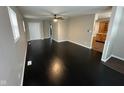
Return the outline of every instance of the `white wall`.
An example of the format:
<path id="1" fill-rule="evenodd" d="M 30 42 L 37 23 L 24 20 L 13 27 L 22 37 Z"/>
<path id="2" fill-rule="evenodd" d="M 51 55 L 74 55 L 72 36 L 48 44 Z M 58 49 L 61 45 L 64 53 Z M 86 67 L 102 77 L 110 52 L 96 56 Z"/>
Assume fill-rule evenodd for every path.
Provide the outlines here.
<path id="1" fill-rule="evenodd" d="M 117 32 L 116 37 L 113 44 L 112 54 L 117 57 L 123 60 L 124 60 L 124 9 L 123 7 L 122 17 L 121 18 Z"/>
<path id="2" fill-rule="evenodd" d="M 46 20 L 44 20 L 43 23 L 43 28 L 44 38 L 50 38 L 50 34 L 49 30 L 50 26 L 50 21 Z"/>
<path id="3" fill-rule="evenodd" d="M 43 25 L 43 21 L 41 20 L 29 19 L 25 19 L 26 27 L 27 41 L 33 40 L 44 39 Z M 33 33 L 30 33 L 28 23 L 31 23 L 29 22 L 34 23 L 40 23 L 40 36 L 39 33 L 37 31 Z M 35 34 L 36 37 L 35 38 L 31 38 L 30 34 Z"/>
<path id="4" fill-rule="evenodd" d="M 58 20 L 58 22 L 52 22 L 54 21 L 51 22 L 53 26 L 53 39 L 58 42 L 68 41 L 68 19 L 64 19 L 66 20 Z"/>
<path id="5" fill-rule="evenodd" d="M 70 41 L 86 47 L 89 48 L 91 48 L 91 42 L 93 41 L 91 41 L 93 29 L 94 24 L 95 14 L 90 14 L 88 15 L 84 15 L 76 17 L 70 18 L 68 24 L 68 28 L 69 26 L 68 31 L 68 40 Z"/>
<path id="6" fill-rule="evenodd" d="M 1 6 L 0 9 L 0 85 L 20 85 L 21 83 L 23 70 L 23 66 L 25 62 L 25 57 L 26 45 L 27 47 L 26 42 L 26 40 L 24 31 L 23 26 L 23 21 L 22 23 L 23 18 L 22 17 L 18 11 L 15 7 L 11 7 L 16 11 L 18 23 L 19 26 L 20 36 L 19 40 L 18 40 L 15 44 L 14 39 L 11 26 L 8 12 L 7 7 L 5 7 Z"/>
<path id="7" fill-rule="evenodd" d="M 58 22 L 54 22 L 52 21 L 51 23 L 53 27 L 53 40 L 57 41 L 58 43 Z"/>
<path id="8" fill-rule="evenodd" d="M 67 38 L 68 32 L 67 30 L 69 29 L 67 29 L 68 25 L 68 20 L 67 19 L 65 20 L 59 20 L 58 25 L 58 41 L 61 42 L 69 40 L 67 39 L 68 37 Z"/>
<path id="9" fill-rule="evenodd" d="M 96 13 L 96 14 L 98 17 L 98 19 L 103 18 L 110 18 L 111 16 L 111 9 L 108 10 L 110 11 L 100 13 Z"/>
<path id="10" fill-rule="evenodd" d="M 57 22 L 52 22 L 53 28 L 53 39 L 58 42 L 68 41 L 84 46 L 88 48 L 91 48 L 91 42 L 92 34 L 94 23 L 95 14 L 90 14 L 92 15 L 85 15 L 73 17 L 69 19 L 65 19 L 64 21 L 60 20 Z"/>
<path id="11" fill-rule="evenodd" d="M 113 7 L 112 9 L 112 13 L 109 25 L 108 30 L 108 31 L 105 43 L 103 51 L 102 60 L 102 61 L 106 62 L 105 61 L 110 58 L 113 53 L 112 54 L 113 50 L 113 46 L 115 45 L 113 45 L 115 42 L 115 38 L 119 36 L 117 36 L 119 26 L 120 24 L 122 13 L 123 8 L 121 7 Z"/>

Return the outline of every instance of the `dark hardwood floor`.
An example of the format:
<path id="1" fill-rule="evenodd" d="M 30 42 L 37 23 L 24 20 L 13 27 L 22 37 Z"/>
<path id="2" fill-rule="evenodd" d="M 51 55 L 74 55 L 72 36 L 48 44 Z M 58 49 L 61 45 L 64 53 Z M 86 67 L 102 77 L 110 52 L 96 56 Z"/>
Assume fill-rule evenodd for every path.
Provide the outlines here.
<path id="1" fill-rule="evenodd" d="M 44 40 L 37 40 L 31 41 L 31 45 L 28 45 L 28 48 L 26 62 L 24 78 L 23 86 L 51 86 L 55 85 L 74 86 L 106 86 L 113 85 L 111 86 L 118 85 L 124 85 L 124 75 L 111 69 L 108 67 L 102 64 L 101 59 L 101 53 L 98 52 L 93 50 L 90 50 L 81 46 L 68 42 L 56 43 L 58 42 L 52 41 L 52 42 L 48 39 Z M 27 62 L 28 60 L 32 60 L 32 64 L 31 66 L 27 66 Z"/>
<path id="2" fill-rule="evenodd" d="M 118 59 L 113 57 L 111 57 L 108 61 L 104 63 L 103 61 L 103 64 L 113 69 L 114 70 L 115 70 L 123 74 L 124 74 L 124 61 Z"/>

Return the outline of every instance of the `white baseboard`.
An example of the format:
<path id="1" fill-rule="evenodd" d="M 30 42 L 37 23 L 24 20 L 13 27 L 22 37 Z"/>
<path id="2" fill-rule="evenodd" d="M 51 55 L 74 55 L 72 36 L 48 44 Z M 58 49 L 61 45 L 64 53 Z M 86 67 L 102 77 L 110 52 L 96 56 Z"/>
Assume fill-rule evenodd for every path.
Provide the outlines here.
<path id="1" fill-rule="evenodd" d="M 59 42 L 55 39 L 52 39 L 57 42 Z"/>
<path id="2" fill-rule="evenodd" d="M 106 59 L 100 59 L 104 62 L 106 62 L 112 57 L 119 59 L 123 61 L 124 61 L 124 58 L 122 58 L 112 54 L 111 56 L 110 56 Z"/>
<path id="3" fill-rule="evenodd" d="M 59 43 L 62 42 L 66 42 L 68 40 L 58 40 L 52 39 L 55 41 Z"/>
<path id="4" fill-rule="evenodd" d="M 59 40 L 61 41 L 57 41 L 60 42 L 66 42 L 68 40 Z"/>
<path id="5" fill-rule="evenodd" d="M 92 48 L 85 45 L 79 43 L 73 42 L 75 41 L 68 40 L 68 42 L 71 42 L 78 45 L 82 46 L 86 48 L 90 49 Z"/>
<path id="6" fill-rule="evenodd" d="M 57 40 L 52 38 L 53 40 L 59 43 L 62 42 L 67 42 L 65 41 L 71 42 L 78 45 L 82 46 L 89 49 L 92 49 L 92 47 L 89 47 L 85 45 L 78 43 L 75 42 L 70 40 Z M 41 39 L 35 39 L 38 40 L 43 40 Z M 44 39 L 48 39 L 49 37 L 48 38 L 44 38 Z M 31 41 L 33 40 L 28 40 Z"/>
<path id="7" fill-rule="evenodd" d="M 91 49 L 91 47 L 86 46 L 75 42 L 70 40 L 60 40 L 60 41 L 53 39 L 55 41 L 60 43 L 61 42 L 66 42 L 66 41 L 79 45 L 89 49 Z"/>
<path id="8" fill-rule="evenodd" d="M 100 59 L 104 62 L 107 62 L 112 56 L 111 54 L 109 57 L 105 59 Z"/>
<path id="9" fill-rule="evenodd" d="M 49 39 L 51 37 L 44 37 L 44 39 Z"/>
<path id="10" fill-rule="evenodd" d="M 20 86 L 24 86 L 23 85 L 24 74 L 25 68 L 26 59 L 27 51 L 27 43 L 26 46 L 24 58 L 23 69 L 22 73 L 21 82 Z"/>
<path id="11" fill-rule="evenodd" d="M 124 61 L 124 58 L 118 57 L 120 56 L 112 55 L 112 57 L 119 59 L 123 61 Z"/>
<path id="12" fill-rule="evenodd" d="M 44 38 L 39 38 L 41 39 L 36 39 L 28 40 L 26 41 L 31 41 L 40 40 L 44 40 Z"/>

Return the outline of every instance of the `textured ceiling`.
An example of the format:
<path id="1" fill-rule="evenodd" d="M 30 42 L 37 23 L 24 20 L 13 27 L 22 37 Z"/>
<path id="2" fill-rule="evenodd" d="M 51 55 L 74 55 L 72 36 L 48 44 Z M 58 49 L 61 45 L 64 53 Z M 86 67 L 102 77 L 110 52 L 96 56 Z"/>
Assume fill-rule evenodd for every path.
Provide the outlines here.
<path id="1" fill-rule="evenodd" d="M 58 14 L 58 16 L 62 16 L 66 18 L 67 16 L 67 18 L 69 17 L 83 15 L 88 14 L 92 14 L 101 12 L 110 10 L 112 8 L 108 6 L 20 6 L 18 7 L 21 12 L 25 18 L 38 19 L 47 19 L 53 17 L 54 14 Z"/>

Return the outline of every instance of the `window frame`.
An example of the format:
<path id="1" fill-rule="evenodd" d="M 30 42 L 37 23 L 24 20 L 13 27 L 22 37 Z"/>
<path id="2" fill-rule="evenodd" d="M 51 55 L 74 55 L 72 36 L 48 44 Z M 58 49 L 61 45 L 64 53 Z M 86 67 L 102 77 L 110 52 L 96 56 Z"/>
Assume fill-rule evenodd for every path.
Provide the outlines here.
<path id="1" fill-rule="evenodd" d="M 19 40 L 20 36 L 20 33 L 18 23 L 17 17 L 16 13 L 12 8 L 8 7 L 8 11 L 11 25 L 14 39 L 15 43 Z"/>
<path id="2" fill-rule="evenodd" d="M 26 32 L 25 21 L 23 19 L 22 23 L 23 21 L 23 28 L 24 32 Z"/>

